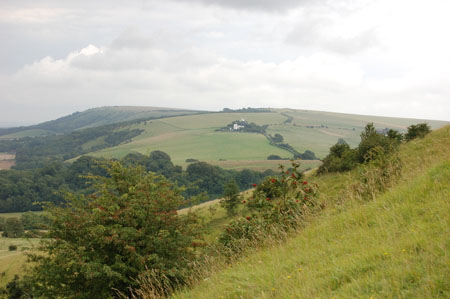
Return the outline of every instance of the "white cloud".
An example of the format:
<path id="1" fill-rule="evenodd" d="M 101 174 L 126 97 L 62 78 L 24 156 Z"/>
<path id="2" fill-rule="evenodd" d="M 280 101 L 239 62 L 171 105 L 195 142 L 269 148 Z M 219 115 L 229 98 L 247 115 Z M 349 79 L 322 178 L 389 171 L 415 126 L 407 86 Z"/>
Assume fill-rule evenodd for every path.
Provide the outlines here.
<path id="1" fill-rule="evenodd" d="M 5 46 L 0 51 L 0 64 L 7 65 L 11 59 L 22 64 L 8 73 L 0 71 L 1 119 L 7 121 L 21 117 L 42 121 L 78 110 L 103 105 L 147 105 L 216 110 L 225 107 L 285 107 L 421 118 L 448 119 L 450 112 L 450 41 L 446 37 L 450 22 L 446 15 L 450 5 L 445 0 L 413 1 L 400 0 L 322 1 L 283 1 L 275 8 L 276 1 L 222 1 L 218 0 L 132 1 L 125 5 L 119 1 L 90 1 L 70 2 L 51 0 L 41 1 L 32 9 L 26 1 L 18 0 L 8 7 L 0 5 L 0 33 L 6 37 Z M 12 59 L 10 53 L 16 53 Z"/>

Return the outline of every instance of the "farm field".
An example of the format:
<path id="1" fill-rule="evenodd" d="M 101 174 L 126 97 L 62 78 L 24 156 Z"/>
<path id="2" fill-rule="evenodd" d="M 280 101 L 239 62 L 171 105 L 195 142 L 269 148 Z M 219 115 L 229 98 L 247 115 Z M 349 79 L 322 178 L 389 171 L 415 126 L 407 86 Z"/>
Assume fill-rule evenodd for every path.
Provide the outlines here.
<path id="1" fill-rule="evenodd" d="M 0 153 L 0 170 L 6 169 L 10 169 L 11 167 L 15 165 L 15 154 L 5 153 Z"/>
<path id="2" fill-rule="evenodd" d="M 23 266 L 25 265 L 26 257 L 24 251 L 26 248 L 30 248 L 38 244 L 40 239 L 30 238 L 32 239 L 18 238 L 8 238 L 0 237 L 0 288 L 4 287 L 9 281 L 13 279 L 14 275 L 23 273 Z M 8 247 L 11 245 L 17 245 L 17 251 L 9 251 Z M 3 217 L 3 213 L 1 216 Z"/>
<path id="3" fill-rule="evenodd" d="M 410 125 L 424 122 L 424 120 L 344 114 L 327 112 L 285 109 L 273 109 L 271 113 L 214 113 L 171 117 L 128 126 L 131 129 L 141 129 L 145 131 L 128 143 L 90 153 L 89 155 L 111 158 L 120 158 L 131 152 L 138 152 L 146 155 L 155 150 L 160 150 L 169 154 L 176 165 L 187 166 L 185 159 L 192 158 L 232 169 L 239 166 L 232 161 L 255 161 L 253 169 L 264 169 L 271 168 L 270 164 L 255 162 L 265 160 L 267 156 L 272 154 L 287 158 L 293 155 L 287 151 L 271 145 L 262 134 L 237 132 L 216 132 L 215 130 L 237 120 L 245 119 L 249 123 L 253 122 L 259 125 L 267 125 L 267 134 L 281 134 L 284 138 L 284 142 L 289 144 L 301 153 L 307 150 L 313 151 L 318 158 L 324 158 L 328 153 L 329 148 L 342 138 L 353 147 L 357 145 L 360 139 L 359 135 L 368 122 L 373 122 L 378 129 L 391 128 L 403 131 Z M 433 128 L 438 128 L 448 123 L 444 121 L 426 121 Z"/>

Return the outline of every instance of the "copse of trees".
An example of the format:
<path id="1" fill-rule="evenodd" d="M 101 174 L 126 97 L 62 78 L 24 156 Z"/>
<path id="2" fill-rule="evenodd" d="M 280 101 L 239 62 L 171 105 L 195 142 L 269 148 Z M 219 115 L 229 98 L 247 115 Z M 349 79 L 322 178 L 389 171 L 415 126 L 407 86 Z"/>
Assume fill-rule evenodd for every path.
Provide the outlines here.
<path id="1" fill-rule="evenodd" d="M 418 123 L 420 124 L 408 126 L 408 130 L 407 133 L 405 135 L 405 139 L 406 141 L 410 141 L 416 138 L 422 138 L 426 135 L 431 132 L 431 129 L 428 124 L 424 123 Z"/>
<path id="2" fill-rule="evenodd" d="M 26 170 L 0 170 L 0 212 L 18 212 L 43 210 L 39 202 L 63 203 L 64 199 L 62 195 L 65 191 L 76 193 L 88 194 L 93 191 L 93 187 L 90 183 L 89 176 L 108 176 L 105 167 L 108 161 L 104 159 L 87 156 L 83 156 L 71 164 L 56 161 L 44 164 L 42 168 Z M 249 189 L 253 183 L 257 183 L 268 175 L 273 175 L 272 171 L 260 172 L 249 170 L 236 171 L 232 170 L 225 170 L 217 166 L 213 166 L 203 162 L 194 162 L 189 165 L 187 171 L 183 171 L 181 167 L 173 164 L 169 155 L 161 151 L 153 151 L 149 156 L 138 153 L 130 153 L 122 159 L 123 164 L 129 166 L 141 166 L 147 171 L 151 171 L 164 176 L 171 181 L 179 185 L 186 187 L 182 193 L 186 200 L 191 197 L 206 194 L 205 200 L 218 198 L 222 196 L 226 182 L 233 179 L 237 182 L 239 190 Z"/>
<path id="3" fill-rule="evenodd" d="M 391 153 L 396 150 L 403 140 L 409 141 L 417 137 L 422 137 L 431 131 L 430 130 L 429 125 L 425 124 L 412 125 L 408 127 L 408 132 L 404 135 L 397 131 L 392 129 L 387 130 L 386 134 L 378 132 L 372 123 L 368 123 L 361 135 L 361 140 L 357 148 L 353 149 L 342 139 L 339 139 L 337 143 L 330 148 L 330 153 L 324 159 L 322 164 L 319 168 L 317 172 L 319 174 L 330 172 L 348 171 L 354 168 L 359 164 L 368 162 L 374 158 L 373 153 L 377 152 L 381 152 L 386 155 Z"/>

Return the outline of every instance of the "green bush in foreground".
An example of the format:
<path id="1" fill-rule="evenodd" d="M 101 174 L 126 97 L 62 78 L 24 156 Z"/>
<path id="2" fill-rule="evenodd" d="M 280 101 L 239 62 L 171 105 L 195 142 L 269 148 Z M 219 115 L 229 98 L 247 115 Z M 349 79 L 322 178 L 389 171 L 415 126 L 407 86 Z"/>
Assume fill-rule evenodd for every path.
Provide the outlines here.
<path id="1" fill-rule="evenodd" d="M 266 238 L 273 233 L 279 234 L 288 230 L 296 226 L 304 213 L 314 206 L 317 206 L 317 186 L 309 184 L 304 178 L 304 175 L 298 170 L 300 164 L 292 162 L 292 170 L 285 170 L 281 165 L 281 174 L 277 177 L 269 177 L 255 188 L 252 197 L 241 202 L 245 205 L 249 207 L 250 214 L 244 218 L 239 218 L 232 221 L 227 225 L 219 238 L 219 242 L 223 245 L 233 250 L 239 250 L 241 245 L 246 241 L 253 241 Z"/>
<path id="2" fill-rule="evenodd" d="M 183 200 L 179 189 L 163 177 L 144 171 L 139 167 L 126 168 L 118 162 L 112 162 L 108 170 L 110 178 L 99 178 L 98 192 L 87 196 L 66 195 L 67 203 L 65 207 L 50 207 L 49 212 L 53 220 L 49 230 L 48 240 L 43 242 L 38 253 L 31 255 L 33 266 L 27 278 L 31 283 L 34 296 L 49 298 L 112 298 L 119 292 L 127 294 L 130 288 L 138 287 L 136 279 L 150 270 L 156 279 L 160 279 L 173 286 L 184 281 L 188 276 L 191 263 L 195 257 L 191 245 L 197 235 L 197 218 L 191 214 L 178 215 L 177 211 Z"/>

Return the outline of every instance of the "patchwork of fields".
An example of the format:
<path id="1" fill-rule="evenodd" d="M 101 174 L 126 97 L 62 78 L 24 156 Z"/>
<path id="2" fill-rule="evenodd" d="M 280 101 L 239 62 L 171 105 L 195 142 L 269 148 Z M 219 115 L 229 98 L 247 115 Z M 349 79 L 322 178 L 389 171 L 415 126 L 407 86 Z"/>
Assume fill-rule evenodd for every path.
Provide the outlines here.
<path id="1" fill-rule="evenodd" d="M 278 133 L 284 137 L 284 142 L 289 144 L 300 152 L 311 150 L 320 158 L 324 158 L 328 153 L 329 148 L 341 138 L 353 147 L 357 145 L 360 139 L 359 135 L 368 122 L 373 122 L 378 129 L 391 128 L 404 132 L 409 125 L 424 122 L 424 120 L 355 115 L 315 111 L 284 109 L 275 109 L 268 113 L 214 113 L 173 117 L 144 122 L 130 126 L 129 129 L 141 129 L 145 131 L 128 143 L 91 153 L 96 157 L 120 158 L 131 152 L 138 152 L 146 155 L 155 150 L 161 150 L 169 154 L 176 165 L 187 166 L 186 159 L 191 158 L 200 160 L 226 168 L 235 169 L 249 168 L 260 170 L 274 167 L 267 160 L 267 155 L 278 155 L 285 158 L 292 158 L 292 153 L 271 145 L 267 139 L 262 134 L 235 132 L 216 132 L 216 129 L 223 127 L 234 121 L 243 119 L 250 123 L 253 122 L 260 126 L 267 125 L 267 133 L 273 135 Z M 433 129 L 447 124 L 443 121 L 427 121 Z"/>

